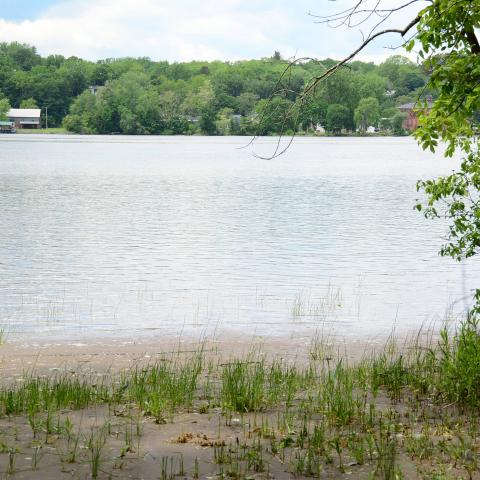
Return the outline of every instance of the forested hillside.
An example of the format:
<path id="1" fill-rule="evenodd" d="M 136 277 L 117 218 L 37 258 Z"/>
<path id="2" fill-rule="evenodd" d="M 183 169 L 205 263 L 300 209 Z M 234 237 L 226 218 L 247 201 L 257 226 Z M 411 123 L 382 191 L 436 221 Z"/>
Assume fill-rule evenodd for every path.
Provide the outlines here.
<path id="1" fill-rule="evenodd" d="M 7 107 L 40 107 L 44 116 L 47 107 L 49 126 L 63 126 L 72 132 L 87 133 L 164 134 L 270 134 L 292 130 L 308 131 L 321 124 L 330 132 L 364 130 L 371 125 L 400 135 L 403 116 L 395 106 L 416 100 L 420 93 L 425 94 L 426 74 L 420 66 L 401 56 L 392 56 L 380 65 L 356 61 L 326 80 L 298 114 L 292 106 L 302 88 L 309 79 L 334 64 L 334 60 L 310 61 L 294 66 L 283 76 L 287 63 L 277 51 L 271 58 L 233 62 L 205 62 L 171 63 L 143 58 L 108 59 L 95 62 L 86 61 L 75 57 L 66 58 L 60 55 L 40 56 L 34 47 L 13 42 L 0 44 L 0 113 Z"/>

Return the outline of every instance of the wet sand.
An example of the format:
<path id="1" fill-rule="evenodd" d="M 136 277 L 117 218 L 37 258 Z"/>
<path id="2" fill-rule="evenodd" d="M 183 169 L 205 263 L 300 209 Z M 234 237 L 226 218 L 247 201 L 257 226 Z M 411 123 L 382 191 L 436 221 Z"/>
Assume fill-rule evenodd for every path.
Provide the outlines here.
<path id="1" fill-rule="evenodd" d="M 40 412 L 33 417 L 25 414 L 0 417 L 0 432 L 7 445 L 0 456 L 0 473 L 15 474 L 15 478 L 59 480 L 69 478 L 92 478 L 92 448 L 89 443 L 102 436 L 100 478 L 138 479 L 197 478 L 216 480 L 224 479 L 223 469 L 234 468 L 216 455 L 227 455 L 240 445 L 245 448 L 247 463 L 258 453 L 261 441 L 263 449 L 272 448 L 270 434 L 263 437 L 262 428 L 273 428 L 285 414 L 280 403 L 263 411 L 238 414 L 224 411 L 219 403 L 210 404 L 200 394 L 189 408 L 180 408 L 159 422 L 133 404 L 94 404 L 82 409 L 63 408 L 51 413 Z M 334 336 L 269 338 L 249 335 L 231 337 L 219 335 L 207 338 L 191 338 L 183 336 L 176 339 L 157 336 L 151 338 L 131 339 L 126 338 L 67 341 L 9 341 L 0 347 L 0 357 L 3 383 L 20 385 L 27 375 L 53 375 L 57 372 L 80 373 L 102 377 L 105 372 L 117 372 L 152 363 L 170 355 L 191 354 L 203 349 L 205 356 L 216 360 L 218 365 L 232 357 L 243 358 L 252 352 L 298 364 L 308 363 L 313 352 L 355 362 L 377 350 L 383 350 L 390 339 L 386 336 L 354 340 Z M 273 453 L 267 469 L 239 477 L 253 480 L 284 479 L 308 479 L 307 475 L 290 473 L 291 461 Z M 346 470 L 331 462 L 322 467 L 321 478 L 371 478 L 375 467 L 373 462 L 358 463 L 349 459 Z M 398 461 L 406 478 L 420 478 L 412 461 L 404 452 L 399 452 Z M 392 406 L 384 393 L 375 397 L 375 408 L 386 412 Z M 413 337 L 401 337 L 397 339 L 400 349 Z M 297 437 L 294 429 L 287 435 L 278 433 L 280 439 Z M 52 415 L 51 433 L 46 429 L 48 415 Z M 38 437 L 32 436 L 34 422 L 39 426 Z M 293 404 L 297 409 L 302 399 L 301 394 Z M 312 426 L 318 417 L 312 417 Z M 428 341 L 427 336 L 419 341 Z"/>
<path id="2" fill-rule="evenodd" d="M 355 362 L 377 350 L 383 349 L 389 337 L 383 335 L 370 338 L 355 339 L 329 335 L 323 337 L 313 336 L 295 336 L 268 338 L 263 336 L 232 336 L 220 335 L 212 337 L 192 337 L 184 336 L 176 338 L 155 335 L 150 338 L 143 337 L 136 339 L 129 338 L 99 339 L 85 338 L 80 340 L 34 341 L 7 340 L 0 348 L 0 362 L 4 382 L 22 376 L 27 372 L 41 374 L 63 370 L 89 373 L 124 370 L 142 364 L 151 363 L 160 358 L 177 353 L 189 354 L 202 349 L 210 356 L 223 358 L 234 357 L 244 357 L 253 350 L 269 357 L 275 357 L 302 364 L 308 360 L 313 345 L 331 354 Z M 417 334 L 413 333 L 397 339 L 399 345 Z"/>

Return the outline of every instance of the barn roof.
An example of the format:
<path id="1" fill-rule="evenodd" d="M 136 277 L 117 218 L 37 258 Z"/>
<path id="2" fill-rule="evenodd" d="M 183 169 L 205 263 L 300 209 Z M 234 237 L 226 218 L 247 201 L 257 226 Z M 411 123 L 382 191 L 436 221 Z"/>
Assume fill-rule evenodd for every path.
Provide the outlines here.
<path id="1" fill-rule="evenodd" d="M 416 105 L 415 103 L 411 102 L 410 103 L 406 103 L 399 106 L 397 107 L 400 109 L 413 109 Z"/>
<path id="2" fill-rule="evenodd" d="M 41 114 L 41 110 L 39 109 L 10 109 L 7 115 L 10 118 L 21 118 L 25 117 L 32 118 L 40 118 Z"/>
<path id="3" fill-rule="evenodd" d="M 409 102 L 411 103 L 406 103 L 399 106 L 397 108 L 401 110 L 405 110 L 422 109 L 423 105 L 422 106 L 422 102 Z M 433 101 L 429 100 L 427 100 L 427 109 L 431 109 L 433 105 Z"/>

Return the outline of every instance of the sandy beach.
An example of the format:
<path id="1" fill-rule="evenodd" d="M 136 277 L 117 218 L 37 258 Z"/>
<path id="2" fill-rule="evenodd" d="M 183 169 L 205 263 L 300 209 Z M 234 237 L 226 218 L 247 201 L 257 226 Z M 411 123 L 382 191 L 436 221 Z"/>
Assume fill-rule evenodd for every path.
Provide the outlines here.
<path id="1" fill-rule="evenodd" d="M 273 339 L 262 336 L 233 336 L 221 335 L 213 337 L 204 337 L 183 336 L 178 338 L 157 336 L 149 338 L 143 336 L 137 339 L 127 338 L 102 338 L 95 340 L 91 338 L 84 338 L 78 341 L 65 339 L 54 342 L 45 340 L 33 341 L 7 340 L 0 348 L 0 358 L 4 381 L 20 376 L 26 371 L 34 371 L 40 374 L 62 370 L 70 370 L 86 372 L 94 372 L 119 371 L 140 364 L 151 363 L 167 355 L 178 353 L 189 354 L 202 349 L 209 357 L 244 357 L 252 351 L 260 351 L 265 355 L 303 364 L 308 361 L 310 348 L 314 342 L 319 342 L 332 353 L 339 353 L 346 358 L 356 361 L 375 350 L 383 347 L 387 339 L 385 335 L 374 337 L 370 340 L 364 338 L 354 339 L 331 335 L 322 338 L 315 335 L 309 337 L 299 336 L 278 337 Z"/>

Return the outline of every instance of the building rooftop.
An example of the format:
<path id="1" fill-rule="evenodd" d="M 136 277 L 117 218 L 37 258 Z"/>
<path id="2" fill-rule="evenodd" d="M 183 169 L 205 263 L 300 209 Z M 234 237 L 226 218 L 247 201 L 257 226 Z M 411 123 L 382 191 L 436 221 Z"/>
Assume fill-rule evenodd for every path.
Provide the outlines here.
<path id="1" fill-rule="evenodd" d="M 25 117 L 32 118 L 40 118 L 41 114 L 41 110 L 39 109 L 10 109 L 6 115 L 10 118 L 21 118 Z"/>
<path id="2" fill-rule="evenodd" d="M 400 109 L 409 109 L 409 110 L 414 108 L 415 107 L 415 103 L 411 102 L 410 103 L 406 103 L 399 106 L 397 107 Z"/>
<path id="3" fill-rule="evenodd" d="M 396 107 L 401 110 L 406 110 L 421 109 L 423 105 L 422 106 L 422 102 L 409 102 Z M 428 100 L 427 103 L 427 108 L 431 109 L 433 105 L 433 101 Z"/>

